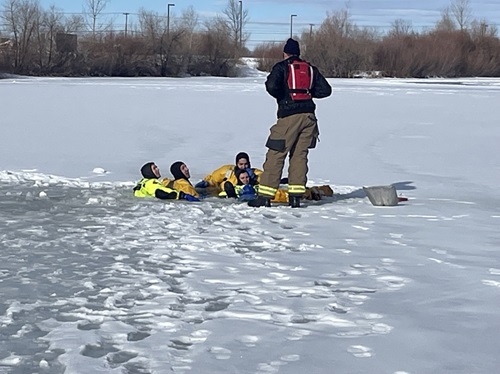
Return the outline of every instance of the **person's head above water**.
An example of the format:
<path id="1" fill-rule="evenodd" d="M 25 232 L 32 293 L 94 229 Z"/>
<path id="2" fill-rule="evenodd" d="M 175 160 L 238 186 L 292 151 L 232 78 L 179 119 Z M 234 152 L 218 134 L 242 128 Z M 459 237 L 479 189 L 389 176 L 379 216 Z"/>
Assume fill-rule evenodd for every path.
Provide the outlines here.
<path id="1" fill-rule="evenodd" d="M 238 169 L 243 169 L 250 168 L 250 160 L 249 155 L 245 152 L 240 152 L 236 155 L 235 160 L 235 164 Z"/>
<path id="2" fill-rule="evenodd" d="M 185 179 L 189 180 L 190 176 L 190 172 L 189 169 L 185 163 L 181 161 L 177 161 L 172 164 L 170 168 L 170 171 L 173 176 L 175 180 L 181 179 Z"/>
<path id="3" fill-rule="evenodd" d="M 143 177 L 148 179 L 155 178 L 160 178 L 160 171 L 156 164 L 153 162 L 148 162 L 142 166 L 140 170 Z"/>

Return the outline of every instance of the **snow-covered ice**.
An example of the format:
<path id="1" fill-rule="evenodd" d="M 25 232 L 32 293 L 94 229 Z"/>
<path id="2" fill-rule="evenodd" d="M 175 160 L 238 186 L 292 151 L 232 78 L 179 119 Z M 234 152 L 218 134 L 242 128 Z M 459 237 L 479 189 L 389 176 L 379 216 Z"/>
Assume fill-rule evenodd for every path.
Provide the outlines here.
<path id="1" fill-rule="evenodd" d="M 321 143 L 310 154 L 310 184 L 331 184 L 336 196 L 293 210 L 285 206 L 258 209 L 213 198 L 199 203 L 166 202 L 133 198 L 131 189 L 139 178 L 139 168 L 147 161 L 156 161 L 165 177 L 171 163 L 180 159 L 189 165 L 194 183 L 220 165 L 233 162 L 236 152 L 247 151 L 254 167 L 262 166 L 268 129 L 274 123 L 276 106 L 264 89 L 265 76 L 254 74 L 245 78 L 124 79 L 116 78 L 20 78 L 0 80 L 0 223 L 0 373 L 289 373 L 393 373 L 496 373 L 499 367 L 500 293 L 500 199 L 497 191 L 500 180 L 499 79 L 357 80 L 330 80 L 334 90 L 332 97 L 317 101 Z M 365 196 L 362 186 L 392 184 L 410 200 L 393 207 L 373 207 Z"/>

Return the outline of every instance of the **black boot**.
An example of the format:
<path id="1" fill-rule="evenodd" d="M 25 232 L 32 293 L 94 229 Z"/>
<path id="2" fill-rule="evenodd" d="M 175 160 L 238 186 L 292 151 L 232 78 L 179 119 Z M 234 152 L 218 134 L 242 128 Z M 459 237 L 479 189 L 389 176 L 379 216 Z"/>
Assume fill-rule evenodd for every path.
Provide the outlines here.
<path id="1" fill-rule="evenodd" d="M 299 208 L 300 206 L 300 196 L 290 196 L 289 194 L 289 205 L 293 208 Z"/>
<path id="2" fill-rule="evenodd" d="M 224 187 L 224 191 L 225 191 L 228 198 L 236 198 L 237 196 L 235 189 L 231 182 L 225 182 Z"/>
<path id="3" fill-rule="evenodd" d="M 257 198 L 248 202 L 248 206 L 253 207 L 271 207 L 270 198 L 262 196 L 258 196 Z"/>

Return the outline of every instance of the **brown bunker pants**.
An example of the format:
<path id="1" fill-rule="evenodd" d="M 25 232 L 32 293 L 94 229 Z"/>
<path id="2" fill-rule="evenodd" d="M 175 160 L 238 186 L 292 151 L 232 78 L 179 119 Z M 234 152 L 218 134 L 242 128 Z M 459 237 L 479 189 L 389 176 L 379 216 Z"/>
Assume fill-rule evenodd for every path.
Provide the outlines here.
<path id="1" fill-rule="evenodd" d="M 299 113 L 283 118 L 279 118 L 276 124 L 271 127 L 270 134 L 266 144 L 268 149 L 263 167 L 264 171 L 260 178 L 260 183 L 259 194 L 272 196 L 279 185 L 283 170 L 286 156 L 289 155 L 289 167 L 288 171 L 289 193 L 300 195 L 305 192 L 305 186 L 307 181 L 308 163 L 308 150 L 315 147 L 319 132 L 316 116 L 312 113 Z"/>

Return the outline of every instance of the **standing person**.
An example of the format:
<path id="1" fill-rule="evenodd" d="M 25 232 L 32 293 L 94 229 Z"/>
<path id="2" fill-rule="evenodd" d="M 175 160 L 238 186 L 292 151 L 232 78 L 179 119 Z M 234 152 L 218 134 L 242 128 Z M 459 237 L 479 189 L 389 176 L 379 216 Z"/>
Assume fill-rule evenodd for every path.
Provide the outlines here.
<path id="1" fill-rule="evenodd" d="M 139 197 L 155 197 L 163 200 L 184 199 L 190 201 L 199 201 L 197 198 L 189 194 L 164 186 L 159 180 L 160 176 L 160 170 L 154 162 L 148 162 L 141 167 L 141 173 L 143 177 L 134 188 L 134 196 Z"/>
<path id="2" fill-rule="evenodd" d="M 319 131 L 315 114 L 316 106 L 312 99 L 329 97 L 332 91 L 331 87 L 319 70 L 305 61 L 300 59 L 300 50 L 299 43 L 290 37 L 285 44 L 283 54 L 284 60 L 274 65 L 265 83 L 267 92 L 276 99 L 278 107 L 276 124 L 271 127 L 269 136 L 266 145 L 268 149 L 263 167 L 264 171 L 260 178 L 260 184 L 257 199 L 247 202 L 252 207 L 268 206 L 275 195 L 279 186 L 286 156 L 289 155 L 288 185 L 289 199 L 289 205 L 294 208 L 300 206 L 300 198 L 306 191 L 306 187 L 308 167 L 308 148 L 314 148 L 319 135 Z"/>

